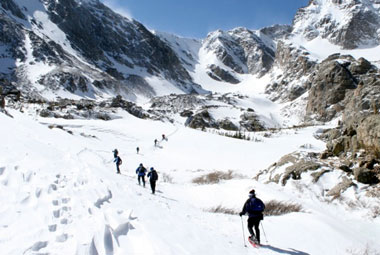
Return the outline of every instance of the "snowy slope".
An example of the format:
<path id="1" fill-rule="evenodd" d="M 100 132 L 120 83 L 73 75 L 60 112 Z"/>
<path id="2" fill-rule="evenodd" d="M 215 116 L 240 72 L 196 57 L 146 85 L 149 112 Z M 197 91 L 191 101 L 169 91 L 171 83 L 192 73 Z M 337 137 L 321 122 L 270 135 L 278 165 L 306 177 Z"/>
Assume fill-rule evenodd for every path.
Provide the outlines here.
<path id="1" fill-rule="evenodd" d="M 108 121 L 42 119 L 38 121 L 16 111 L 11 111 L 12 119 L 0 113 L 0 132 L 7 135 L 2 137 L 0 150 L 0 194 L 2 203 L 0 207 L 0 248 L 4 254 L 235 254 L 346 254 L 350 251 L 363 251 L 367 245 L 375 250 L 380 234 L 380 220 L 363 217 L 366 213 L 358 210 L 351 211 L 335 203 L 329 205 L 319 200 L 310 192 L 301 193 L 291 186 L 281 187 L 273 184 L 267 185 L 251 180 L 252 176 L 285 154 L 299 149 L 305 143 L 312 144 L 313 150 L 321 151 L 325 144 L 314 139 L 313 134 L 317 128 L 309 128 L 298 131 L 289 130 L 259 142 L 251 142 L 227 138 L 165 123 L 140 120 L 120 111 L 121 119 Z M 206 211 L 219 205 L 239 211 L 246 198 L 247 192 L 252 188 L 256 188 L 258 194 L 265 202 L 272 199 L 302 203 L 305 212 L 265 218 L 264 223 L 268 244 L 262 235 L 264 246 L 258 251 L 243 246 L 241 223 L 238 215 L 215 214 Z M 159 172 L 158 190 L 156 195 L 150 195 L 150 188 L 138 186 L 134 171 L 140 162 L 149 167 L 154 166 Z M 215 170 L 232 170 L 241 177 L 213 185 L 198 185 L 191 182 L 193 178 Z M 123 160 L 122 175 L 116 175 L 111 150 L 117 147 Z M 162 141 L 159 148 L 153 147 L 153 140 L 163 133 L 168 136 L 168 141 Z M 63 129 L 58 128 L 49 129 L 49 125 L 61 125 Z M 135 151 L 136 146 L 141 148 L 138 156 Z"/>

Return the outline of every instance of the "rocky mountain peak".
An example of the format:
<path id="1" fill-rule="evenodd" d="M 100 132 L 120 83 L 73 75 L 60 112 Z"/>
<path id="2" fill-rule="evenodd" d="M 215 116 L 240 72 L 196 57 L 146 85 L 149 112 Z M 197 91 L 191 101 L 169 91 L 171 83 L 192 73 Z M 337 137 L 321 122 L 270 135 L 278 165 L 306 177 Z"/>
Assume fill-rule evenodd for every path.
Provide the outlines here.
<path id="1" fill-rule="evenodd" d="M 230 72 L 235 72 L 239 74 L 253 74 L 261 76 L 270 70 L 275 57 L 275 43 L 271 37 L 259 31 L 250 30 L 246 28 L 239 27 L 229 31 L 218 30 L 209 34 L 203 43 L 203 49 L 207 52 L 213 54 L 224 66 L 217 67 L 216 69 L 214 63 L 210 63 L 211 73 L 208 74 L 213 78 L 223 80 L 232 83 L 236 83 L 236 79 L 231 79 L 231 74 L 227 74 Z"/>
<path id="2" fill-rule="evenodd" d="M 89 96 L 93 98 L 107 90 L 107 93 L 119 93 L 134 97 L 134 93 L 139 93 L 150 97 L 156 93 L 153 87 L 157 84 L 150 83 L 147 79 L 151 78 L 164 80 L 174 88 L 178 88 L 185 93 L 200 92 L 199 86 L 193 82 L 191 77 L 172 48 L 140 23 L 117 14 L 98 0 L 67 0 L 63 1 L 49 0 L 5 0 L 0 2 L 0 34 L 4 35 L 0 39 L 4 43 L 0 48 L 4 50 L 8 66 L 0 68 L 0 76 L 7 74 L 9 79 L 14 80 L 25 88 L 34 88 L 41 85 L 47 89 L 55 91 L 63 88 L 71 93 Z M 15 62 L 19 61 L 17 68 Z"/>
<path id="3" fill-rule="evenodd" d="M 299 9 L 293 21 L 293 33 L 304 36 L 307 40 L 312 40 L 318 37 L 327 39 L 332 43 L 341 46 L 345 49 L 353 49 L 361 47 L 372 47 L 380 44 L 380 2 L 377 0 L 349 0 L 345 1 L 339 0 L 312 0 L 307 7 Z"/>

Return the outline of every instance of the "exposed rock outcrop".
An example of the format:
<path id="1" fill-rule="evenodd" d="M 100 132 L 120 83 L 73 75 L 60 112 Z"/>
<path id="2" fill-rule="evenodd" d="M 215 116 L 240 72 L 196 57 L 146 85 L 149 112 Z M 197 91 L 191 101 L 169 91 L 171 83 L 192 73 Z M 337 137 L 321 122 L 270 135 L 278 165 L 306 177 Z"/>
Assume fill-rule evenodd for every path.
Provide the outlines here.
<path id="1" fill-rule="evenodd" d="M 266 91 L 270 96 L 270 99 L 275 100 L 288 101 L 292 101 L 298 98 L 306 92 L 311 87 L 311 83 L 307 81 L 305 82 L 299 82 L 304 77 L 308 77 L 314 70 L 316 63 L 310 59 L 307 52 L 290 44 L 278 41 L 274 65 L 284 73 L 277 77 L 273 77 L 273 82 L 267 86 Z"/>
<path id="2" fill-rule="evenodd" d="M 210 65 L 208 75 L 213 79 L 219 81 L 224 81 L 233 84 L 238 84 L 240 81 L 236 78 L 229 72 L 215 65 Z"/>
<path id="3" fill-rule="evenodd" d="M 309 101 L 306 109 L 307 113 L 316 114 L 318 119 L 326 121 L 331 120 L 341 109 L 337 109 L 338 105 L 345 97 L 347 90 L 352 90 L 356 88 L 356 81 L 348 69 L 343 65 L 335 61 L 328 58 L 319 65 L 315 77 L 311 80 L 312 86 L 309 93 Z"/>
<path id="4" fill-rule="evenodd" d="M 307 7 L 299 9 L 293 21 L 293 34 L 301 34 L 309 40 L 312 40 L 317 37 L 325 38 L 334 44 L 339 45 L 346 49 L 354 49 L 363 46 L 372 46 L 379 45 L 380 41 L 380 36 L 378 32 L 380 25 L 379 5 L 376 0 L 361 1 L 355 0 L 335 1 L 337 0 L 312 0 Z"/>

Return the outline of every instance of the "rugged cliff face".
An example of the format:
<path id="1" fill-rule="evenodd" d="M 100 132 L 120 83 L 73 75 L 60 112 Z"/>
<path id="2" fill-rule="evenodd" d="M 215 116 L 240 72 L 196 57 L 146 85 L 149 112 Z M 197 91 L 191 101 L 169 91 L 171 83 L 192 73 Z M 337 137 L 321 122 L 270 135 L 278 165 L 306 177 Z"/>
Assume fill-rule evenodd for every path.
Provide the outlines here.
<path id="1" fill-rule="evenodd" d="M 219 66 L 215 69 L 215 63 L 209 65 L 210 72 L 209 75 L 213 78 L 217 77 L 221 80 L 233 83 L 237 83 L 236 79 L 230 79 L 231 72 L 235 72 L 239 74 L 251 74 L 258 75 L 260 77 L 267 73 L 272 67 L 274 62 L 276 49 L 276 41 L 286 36 L 290 30 L 288 26 L 273 26 L 257 31 L 249 30 L 245 28 L 238 28 L 225 32 L 220 30 L 209 34 L 203 43 L 203 47 L 206 52 L 211 53 L 217 58 L 224 67 Z"/>
<path id="2" fill-rule="evenodd" d="M 325 38 L 334 44 L 339 45 L 346 49 L 354 49 L 360 47 L 372 47 L 380 44 L 380 35 L 379 31 L 380 25 L 380 18 L 379 14 L 380 6 L 377 0 L 316 0 L 312 0 L 307 7 L 300 9 L 295 16 L 293 23 L 293 34 L 300 34 L 304 36 L 309 40 L 319 37 Z"/>
<path id="3" fill-rule="evenodd" d="M 150 97 L 155 95 L 155 85 L 145 79 L 151 77 L 166 80 L 168 84 L 181 90 L 185 93 L 197 92 L 201 91 L 192 79 L 173 50 L 157 36 L 153 34 L 137 21 L 128 19 L 117 14 L 104 5 L 99 1 L 45 1 L 41 2 L 37 0 L 25 1 L 6 0 L 1 3 L 0 29 L 2 46 L 2 62 L 7 62 L 7 67 L 3 67 L 0 72 L 3 76 L 7 75 L 9 79 L 17 82 L 24 91 L 36 90 L 36 85 L 42 85 L 46 89 L 54 91 L 63 89 L 80 96 L 84 95 L 94 98 L 104 93 L 116 94 L 121 93 L 125 96 L 132 99 L 136 93 Z"/>

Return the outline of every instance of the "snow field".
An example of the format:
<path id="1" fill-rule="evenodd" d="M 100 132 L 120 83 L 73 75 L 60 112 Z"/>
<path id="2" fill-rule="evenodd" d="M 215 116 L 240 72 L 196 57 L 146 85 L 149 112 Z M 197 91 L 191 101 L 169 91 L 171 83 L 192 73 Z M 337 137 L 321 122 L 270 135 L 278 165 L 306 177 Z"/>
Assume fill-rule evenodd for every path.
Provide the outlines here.
<path id="1" fill-rule="evenodd" d="M 305 143 L 312 144 L 312 150 L 322 150 L 325 144 L 312 138 L 317 126 L 296 131 L 286 130 L 260 142 L 252 142 L 233 139 L 165 123 L 138 119 L 123 112 L 117 113 L 123 118 L 110 121 L 84 120 L 40 119 L 42 125 L 29 117 L 12 110 L 13 119 L 0 114 L 1 132 L 5 135 L 1 138 L 0 157 L 0 248 L 4 254 L 224 254 L 346 254 L 348 249 L 364 249 L 367 244 L 376 247 L 376 241 L 380 236 L 379 220 L 363 219 L 363 214 L 351 213 L 335 204 L 329 205 L 320 201 L 306 191 L 301 193 L 291 185 L 283 187 L 273 184 L 264 184 L 251 179 L 256 173 L 276 161 L 283 155 L 298 149 Z M 207 212 L 213 207 L 220 206 L 239 211 L 246 199 L 247 192 L 252 188 L 256 189 L 258 194 L 265 202 L 274 199 L 281 201 L 290 201 L 302 204 L 305 212 L 265 218 L 263 223 L 269 243 L 258 250 L 244 247 L 240 216 Z M 139 163 L 156 168 L 159 174 L 156 195 L 150 194 L 149 182 L 145 188 L 138 186 L 135 171 Z M 192 179 L 215 170 L 224 171 L 232 170 L 241 177 L 211 185 L 192 184 Z M 117 176 L 112 154 L 114 148 L 118 149 L 123 160 L 121 167 L 122 174 Z M 59 128 L 50 129 L 47 125 L 55 123 L 71 131 L 72 135 Z M 166 134 L 168 141 L 160 141 L 159 147 L 154 147 L 154 139 L 161 140 L 161 134 Z M 172 182 L 164 182 L 163 177 L 164 173 L 172 178 Z M 95 136 L 95 138 L 83 137 L 80 133 Z M 140 146 L 140 154 L 136 153 L 136 146 Z M 247 237 L 246 224 L 244 216 L 245 237 Z M 262 231 L 262 244 L 266 240 Z"/>

